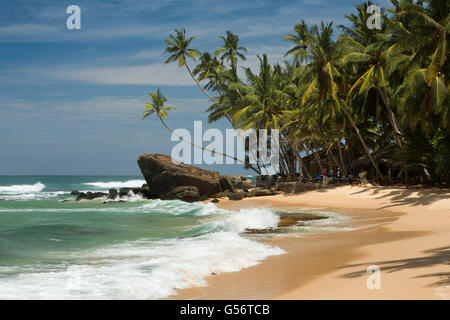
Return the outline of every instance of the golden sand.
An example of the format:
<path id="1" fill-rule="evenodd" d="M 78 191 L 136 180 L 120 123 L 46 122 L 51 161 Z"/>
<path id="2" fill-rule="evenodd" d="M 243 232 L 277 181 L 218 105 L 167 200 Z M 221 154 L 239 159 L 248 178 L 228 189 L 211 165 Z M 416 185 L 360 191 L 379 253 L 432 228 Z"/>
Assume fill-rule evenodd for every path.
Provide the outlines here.
<path id="1" fill-rule="evenodd" d="M 281 195 L 244 199 L 240 201 L 221 200 L 216 206 L 231 210 L 250 207 L 295 208 L 315 207 L 351 215 L 362 225 L 371 226 L 351 231 L 290 237 L 272 240 L 272 244 L 278 246 L 287 252 L 283 255 L 270 257 L 258 265 L 238 272 L 222 274 L 208 277 L 208 287 L 186 289 L 179 292 L 175 299 L 450 299 L 450 191 L 439 189 L 414 189 L 365 186 L 341 186 L 317 190 L 295 195 Z M 367 274 L 367 268 L 372 265 L 379 266 L 381 288 L 368 289 L 367 280 L 372 274 Z"/>

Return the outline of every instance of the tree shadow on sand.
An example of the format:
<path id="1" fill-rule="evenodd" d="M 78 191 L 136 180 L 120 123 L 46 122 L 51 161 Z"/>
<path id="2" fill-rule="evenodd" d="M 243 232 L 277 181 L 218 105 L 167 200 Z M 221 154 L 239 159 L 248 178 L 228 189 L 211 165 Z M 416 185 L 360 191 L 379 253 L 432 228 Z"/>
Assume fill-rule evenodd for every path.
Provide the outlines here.
<path id="1" fill-rule="evenodd" d="M 450 193 L 448 189 L 431 189 L 414 188 L 402 189 L 394 188 L 393 190 L 385 194 L 379 195 L 376 199 L 390 198 L 391 203 L 377 209 L 385 209 L 398 206 L 405 205 L 419 206 L 420 205 L 429 205 L 439 200 L 450 199 Z M 369 192 L 373 195 L 379 194 L 381 190 L 389 190 L 389 188 L 380 189 L 376 188 L 367 187 L 358 191 L 351 193 L 353 195 Z"/>
<path id="2" fill-rule="evenodd" d="M 349 265 L 341 268 L 364 267 L 364 269 L 342 275 L 346 278 L 354 278 L 366 275 L 367 273 L 365 268 L 369 265 L 376 265 L 380 267 L 383 272 L 391 273 L 407 269 L 431 267 L 438 265 L 445 265 L 450 266 L 450 246 L 443 247 L 422 251 L 426 255 L 422 257 L 404 259 L 372 262 L 368 263 Z M 434 278 L 435 282 L 430 285 L 435 286 L 450 285 L 450 272 L 442 272 L 440 273 L 434 273 L 417 276 L 416 278 Z"/>

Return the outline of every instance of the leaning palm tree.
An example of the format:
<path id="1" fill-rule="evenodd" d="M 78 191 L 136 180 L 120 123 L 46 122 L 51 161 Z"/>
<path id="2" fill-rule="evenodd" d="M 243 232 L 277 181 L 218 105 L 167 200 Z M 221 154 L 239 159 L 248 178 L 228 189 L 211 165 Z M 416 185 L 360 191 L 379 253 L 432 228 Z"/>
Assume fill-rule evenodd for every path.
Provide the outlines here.
<path id="1" fill-rule="evenodd" d="M 197 85 L 208 98 L 212 101 L 214 100 L 203 88 L 198 80 L 196 79 L 187 63 L 187 59 L 189 58 L 194 60 L 200 55 L 200 51 L 188 47 L 195 37 L 186 38 L 186 30 L 182 28 L 183 29 L 174 29 L 176 35 L 169 35 L 169 39 L 165 41 L 166 46 L 165 52 L 172 54 L 166 59 L 165 64 L 172 62 L 178 62 L 178 67 L 185 67 L 190 75 Z"/>
<path id="2" fill-rule="evenodd" d="M 165 106 L 167 99 L 161 92 L 159 88 L 158 88 L 157 92 L 150 92 L 148 93 L 151 98 L 152 102 L 147 102 L 144 106 L 145 110 L 142 115 L 144 121 L 146 119 L 151 115 L 156 114 L 160 121 L 166 129 L 181 140 L 199 149 L 230 158 L 243 164 L 246 165 L 245 161 L 241 161 L 241 160 L 235 157 L 213 150 L 199 146 L 185 139 L 179 135 L 166 124 L 164 120 L 167 118 L 167 112 L 171 110 L 177 110 L 176 107 L 169 106 Z"/>
<path id="3" fill-rule="evenodd" d="M 239 46 L 239 36 L 234 34 L 230 31 L 226 31 L 226 37 L 219 35 L 219 36 L 224 42 L 221 48 L 215 51 L 216 56 L 221 54 L 220 60 L 222 61 L 226 60 L 229 61 L 232 69 L 236 71 L 237 63 L 238 59 L 246 60 L 245 55 L 240 52 L 247 52 L 246 48 L 242 46 Z"/>
<path id="4" fill-rule="evenodd" d="M 167 112 L 171 110 L 177 110 L 177 108 L 169 106 L 165 106 L 167 98 L 163 96 L 159 88 L 158 88 L 157 92 L 150 92 L 148 93 L 152 100 L 152 102 L 147 102 L 144 106 L 145 110 L 142 115 L 144 121 L 148 116 L 155 114 L 167 130 L 168 130 L 174 135 L 178 136 L 172 129 L 168 127 L 164 120 L 167 118 Z"/>

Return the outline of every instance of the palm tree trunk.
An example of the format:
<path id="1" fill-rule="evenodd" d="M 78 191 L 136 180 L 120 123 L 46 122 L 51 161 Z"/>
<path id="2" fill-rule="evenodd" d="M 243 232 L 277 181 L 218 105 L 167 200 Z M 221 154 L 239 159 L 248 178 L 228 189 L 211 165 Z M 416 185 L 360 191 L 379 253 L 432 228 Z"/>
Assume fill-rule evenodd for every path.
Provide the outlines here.
<path id="1" fill-rule="evenodd" d="M 347 179 L 347 171 L 345 165 L 344 159 L 343 158 L 341 142 L 342 138 L 338 138 L 337 144 L 338 154 L 339 154 L 339 158 L 342 168 L 344 174 Z"/>
<path id="2" fill-rule="evenodd" d="M 386 93 L 385 90 L 381 90 L 381 88 L 377 86 L 377 90 L 379 93 L 387 110 L 390 122 L 394 130 L 396 143 L 400 146 L 401 146 L 401 141 L 398 136 L 403 134 L 402 133 L 399 124 L 398 120 L 393 112 L 391 107 Z"/>
<path id="3" fill-rule="evenodd" d="M 201 85 L 199 81 L 195 78 L 189 67 L 187 63 L 185 63 L 185 66 L 188 71 L 190 75 L 197 85 L 208 98 L 213 102 L 214 102 L 214 100 L 204 89 Z"/>
<path id="4" fill-rule="evenodd" d="M 344 112 L 350 122 L 360 141 L 364 149 L 364 150 L 368 157 L 371 163 L 375 169 L 378 176 L 379 176 L 383 183 L 385 183 L 385 180 L 378 167 L 371 155 L 369 149 L 364 140 L 357 126 L 349 112 L 346 109 L 344 105 L 343 107 L 341 103 L 341 108 Z"/>
<path id="5" fill-rule="evenodd" d="M 194 76 L 192 72 L 187 63 L 185 63 L 185 66 L 188 72 L 197 85 L 201 90 L 210 100 L 210 101 L 214 102 L 214 100 L 204 89 L 199 82 Z M 258 169 L 254 168 L 251 164 L 247 167 L 251 169 L 259 175 L 261 174 L 260 168 L 258 164 Z M 199 148 L 199 147 L 188 141 L 186 141 L 177 135 L 179 138 L 188 143 L 198 148 Z M 242 163 L 242 161 L 241 161 L 236 158 L 226 155 L 225 154 L 226 157 L 233 158 L 233 159 Z M 166 126 L 170 131 L 176 135 L 173 131 Z M 229 119 L 230 122 L 233 126 L 231 119 Z M 206 150 L 202 148 L 201 148 L 202 150 Z M 245 160 L 243 164 L 245 165 Z M 164 122 L 163 123 L 165 126 Z M 220 154 L 222 153 L 217 153 Z"/>
<path id="6" fill-rule="evenodd" d="M 177 134 L 170 128 L 167 125 L 161 117 L 158 117 L 165 128 L 174 135 L 178 137 L 178 138 L 187 143 L 188 143 L 194 147 L 195 147 L 204 151 L 208 151 L 209 152 L 218 154 L 232 159 L 245 165 L 245 161 L 243 162 L 237 158 L 229 155 L 212 150 L 205 148 L 202 147 L 195 144 L 190 141 L 185 140 L 185 139 Z M 255 172 L 259 174 L 253 167 L 251 167 L 249 168 L 255 171 Z"/>
<path id="7" fill-rule="evenodd" d="M 293 145 L 294 150 L 299 164 L 299 175 L 302 176 L 303 176 L 303 174 L 302 170 L 304 171 L 308 179 L 312 178 L 311 177 L 308 170 L 307 169 L 304 165 L 303 160 L 301 157 L 300 153 L 298 150 L 297 146 Z"/>
<path id="8" fill-rule="evenodd" d="M 314 155 L 319 166 L 321 173 L 320 171 L 321 175 L 324 171 L 320 158 L 319 151 L 317 144 L 315 141 L 316 140 L 313 140 L 314 146 Z"/>
<path id="9" fill-rule="evenodd" d="M 258 162 L 256 164 L 257 168 L 254 168 L 252 164 L 249 163 L 248 166 L 250 168 L 254 171 L 259 175 L 261 175 L 262 171 L 261 167 Z M 227 114 L 225 117 L 229 122 L 233 129 L 235 129 L 235 127 L 233 123 L 232 118 Z M 256 155 L 254 154 L 253 149 L 251 152 L 254 159 L 257 159 Z"/>
<path id="10" fill-rule="evenodd" d="M 306 144 L 304 143 L 303 145 L 306 151 L 310 157 L 314 152 L 314 156 L 318 165 L 318 166 L 321 174 L 323 171 L 323 170 L 320 160 L 316 155 L 314 151 L 311 151 L 311 150 L 307 148 Z"/>

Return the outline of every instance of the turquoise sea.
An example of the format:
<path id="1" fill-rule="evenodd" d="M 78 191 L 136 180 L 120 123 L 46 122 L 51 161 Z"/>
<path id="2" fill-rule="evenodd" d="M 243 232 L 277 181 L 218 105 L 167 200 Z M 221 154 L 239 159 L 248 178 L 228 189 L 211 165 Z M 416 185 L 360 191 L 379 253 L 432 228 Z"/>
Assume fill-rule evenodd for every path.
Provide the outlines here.
<path id="1" fill-rule="evenodd" d="M 178 201 L 145 200 L 135 196 L 128 197 L 126 202 L 103 203 L 104 199 L 75 202 L 70 190 L 91 191 L 106 191 L 110 188 L 131 187 L 141 186 L 145 182 L 141 176 L 0 176 L 0 299 L 160 299 L 176 293 L 177 289 L 206 285 L 205 277 L 213 273 L 232 272 L 255 265 L 269 256 L 283 254 L 282 250 L 261 241 L 261 235 L 250 235 L 243 233 L 247 229 L 264 229 L 276 227 L 280 217 L 273 210 L 266 208 L 242 209 L 236 213 L 220 209 L 213 204 L 187 203 Z M 338 221 L 330 215 L 334 224 Z"/>

